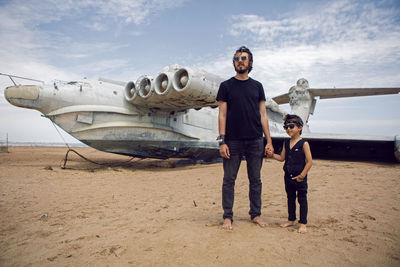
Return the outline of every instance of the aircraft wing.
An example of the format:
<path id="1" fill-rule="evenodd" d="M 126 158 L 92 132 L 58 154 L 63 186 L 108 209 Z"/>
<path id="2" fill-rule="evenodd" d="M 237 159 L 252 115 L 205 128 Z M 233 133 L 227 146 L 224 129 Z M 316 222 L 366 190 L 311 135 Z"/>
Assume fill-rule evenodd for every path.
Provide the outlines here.
<path id="1" fill-rule="evenodd" d="M 312 155 L 316 158 L 329 159 L 352 160 L 383 161 L 392 162 L 396 161 L 400 162 L 400 136 L 395 136 L 391 137 L 385 136 L 361 135 L 339 134 L 305 133 L 301 136 L 310 143 Z M 281 151 L 283 142 L 283 140 L 289 138 L 283 133 L 281 134 L 271 134 L 275 151 Z"/>
<path id="2" fill-rule="evenodd" d="M 349 97 L 368 96 L 375 95 L 396 94 L 400 92 L 400 88 L 339 88 L 330 89 L 326 88 L 321 88 L 319 89 L 305 89 L 310 93 L 312 97 L 318 97 L 321 99 L 323 99 Z M 274 101 L 279 104 L 284 104 L 289 103 L 290 99 L 289 97 L 289 93 L 287 93 L 273 98 Z"/>
<path id="3" fill-rule="evenodd" d="M 400 92 L 400 88 L 344 88 L 342 89 L 308 89 L 311 95 L 315 97 L 317 96 L 321 99 L 335 98 L 348 97 L 355 97 L 362 96 L 379 95 L 392 94 L 396 94 Z"/>

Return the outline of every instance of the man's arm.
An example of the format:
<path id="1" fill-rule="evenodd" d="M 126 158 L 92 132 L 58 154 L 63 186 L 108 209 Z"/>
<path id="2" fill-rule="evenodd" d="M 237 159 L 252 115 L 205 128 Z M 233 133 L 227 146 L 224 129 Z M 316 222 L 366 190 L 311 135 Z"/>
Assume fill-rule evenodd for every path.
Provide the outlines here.
<path id="1" fill-rule="evenodd" d="M 268 117 L 267 115 L 265 101 L 263 100 L 259 102 L 259 109 L 261 117 L 261 122 L 264 134 L 267 141 L 267 144 L 265 148 L 265 154 L 271 156 L 273 155 L 274 151 L 274 149 L 272 145 L 272 141 L 269 129 Z"/>
<path id="2" fill-rule="evenodd" d="M 222 101 L 218 101 L 219 107 L 218 123 L 219 129 L 219 134 L 221 135 L 225 135 L 226 133 L 226 127 L 227 107 L 227 102 Z M 220 144 L 220 155 L 224 158 L 225 158 L 229 159 L 230 157 L 229 149 L 227 145 L 226 144 L 222 144 L 221 146 Z"/>

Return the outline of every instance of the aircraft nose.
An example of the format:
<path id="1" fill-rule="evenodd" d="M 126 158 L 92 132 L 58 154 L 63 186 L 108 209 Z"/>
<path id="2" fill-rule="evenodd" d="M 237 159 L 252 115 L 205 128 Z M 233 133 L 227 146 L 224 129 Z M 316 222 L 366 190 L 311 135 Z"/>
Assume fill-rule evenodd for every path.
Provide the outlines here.
<path id="1" fill-rule="evenodd" d="M 38 99 L 39 97 L 39 86 L 35 85 L 17 85 L 15 86 L 10 86 L 5 89 L 4 94 L 6 99 L 12 104 L 16 106 L 31 108 L 34 108 L 33 101 Z"/>

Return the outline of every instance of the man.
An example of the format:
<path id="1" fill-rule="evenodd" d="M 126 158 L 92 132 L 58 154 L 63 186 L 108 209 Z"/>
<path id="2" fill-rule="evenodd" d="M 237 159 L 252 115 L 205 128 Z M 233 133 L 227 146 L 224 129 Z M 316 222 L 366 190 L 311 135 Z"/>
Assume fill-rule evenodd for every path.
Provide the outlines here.
<path id="1" fill-rule="evenodd" d="M 252 70 L 253 58 L 252 54 L 247 47 L 242 46 L 235 53 L 233 59 L 233 64 L 236 72 L 235 76 L 221 83 L 219 89 L 217 96 L 217 100 L 219 104 L 219 130 L 220 154 L 223 158 L 224 176 L 222 190 L 222 204 L 224 212 L 223 217 L 224 221 L 222 229 L 232 230 L 233 216 L 234 190 L 235 182 L 240 165 L 242 157 L 245 156 L 247 163 L 247 171 L 250 184 L 249 189 L 250 209 L 249 213 L 252 221 L 262 227 L 268 226 L 261 218 L 261 200 L 262 184 L 260 176 L 260 172 L 263 158 L 263 154 L 273 153 L 273 148 L 269 130 L 267 112 L 266 114 L 265 96 L 262 84 L 248 76 L 249 72 Z M 267 142 L 264 149 L 264 145 L 263 132 Z"/>

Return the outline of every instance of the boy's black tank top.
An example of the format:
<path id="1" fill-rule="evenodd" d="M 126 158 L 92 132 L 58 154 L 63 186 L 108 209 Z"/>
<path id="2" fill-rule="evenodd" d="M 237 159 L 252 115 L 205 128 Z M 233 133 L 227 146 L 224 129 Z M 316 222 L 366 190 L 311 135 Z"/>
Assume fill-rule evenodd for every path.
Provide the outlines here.
<path id="1" fill-rule="evenodd" d="M 294 145 L 292 149 L 290 149 L 290 139 L 284 141 L 285 151 L 285 163 L 283 167 L 284 171 L 285 171 L 285 175 L 293 176 L 294 177 L 300 174 L 303 170 L 306 164 L 305 155 L 303 151 L 303 146 L 306 141 L 307 140 L 302 139 L 300 140 Z"/>

